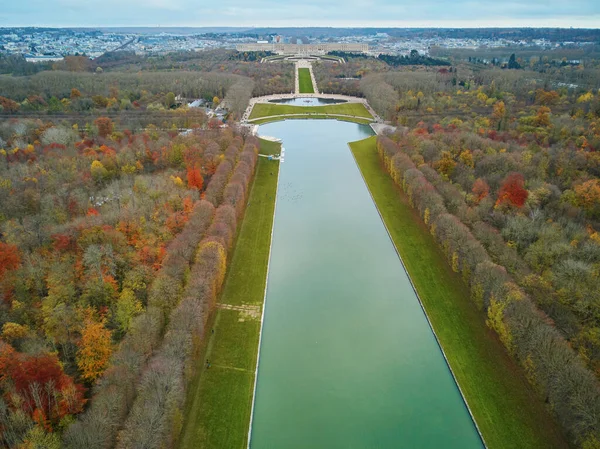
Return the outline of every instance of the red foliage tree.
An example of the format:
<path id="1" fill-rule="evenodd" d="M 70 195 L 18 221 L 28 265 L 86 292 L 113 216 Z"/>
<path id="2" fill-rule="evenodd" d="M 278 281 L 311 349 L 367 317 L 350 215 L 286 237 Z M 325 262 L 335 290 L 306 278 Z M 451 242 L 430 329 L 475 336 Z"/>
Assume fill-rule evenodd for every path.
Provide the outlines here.
<path id="1" fill-rule="evenodd" d="M 54 250 L 62 252 L 64 251 L 68 251 L 72 250 L 74 246 L 74 242 L 71 236 L 63 234 L 55 234 L 51 236 L 53 242 Z"/>
<path id="2" fill-rule="evenodd" d="M 472 189 L 472 193 L 475 195 L 477 203 L 478 203 L 486 197 L 488 196 L 490 188 L 486 181 L 479 177 L 474 183 Z"/>
<path id="3" fill-rule="evenodd" d="M 75 384 L 72 378 L 64 373 L 56 355 L 48 354 L 33 356 L 14 353 L 10 353 L 15 355 L 8 364 L 8 372 L 14 386 L 14 392 L 19 396 L 20 400 L 14 401 L 15 406 L 18 405 L 21 409 L 46 425 L 57 422 L 64 416 L 81 412 L 85 403 L 83 386 Z"/>
<path id="4" fill-rule="evenodd" d="M 0 384 L 7 378 L 9 372 L 9 368 L 14 360 L 14 355 L 15 351 L 12 346 L 0 340 Z"/>
<path id="5" fill-rule="evenodd" d="M 17 246 L 4 243 L 0 242 L 0 278 L 6 272 L 10 270 L 16 269 L 19 265 L 21 261 L 19 253 Z"/>
<path id="6" fill-rule="evenodd" d="M 499 190 L 496 205 L 506 204 L 507 203 L 517 207 L 522 207 L 525 203 L 528 197 L 528 192 L 524 187 L 525 181 L 523 175 L 519 173 L 513 172 L 508 175 L 504 180 Z"/>
<path id="7" fill-rule="evenodd" d="M 198 189 L 200 192 L 202 189 L 204 181 L 199 168 L 195 167 L 189 167 L 187 170 L 187 177 L 188 187 L 193 189 L 194 188 Z"/>

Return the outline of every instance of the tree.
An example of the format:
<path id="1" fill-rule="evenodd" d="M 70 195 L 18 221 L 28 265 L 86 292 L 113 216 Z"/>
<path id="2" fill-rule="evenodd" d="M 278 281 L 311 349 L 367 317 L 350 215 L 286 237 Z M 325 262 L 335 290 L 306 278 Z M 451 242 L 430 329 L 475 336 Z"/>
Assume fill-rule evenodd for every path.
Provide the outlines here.
<path id="1" fill-rule="evenodd" d="M 187 171 L 187 177 L 188 187 L 192 189 L 196 189 L 201 191 L 203 186 L 203 178 L 198 167 L 189 167 Z"/>
<path id="2" fill-rule="evenodd" d="M 509 69 L 520 69 L 521 67 L 519 63 L 517 62 L 515 54 L 513 52 L 510 57 L 509 59 L 508 66 Z"/>
<path id="3" fill-rule="evenodd" d="M 585 182 L 574 187 L 575 197 L 575 204 L 580 207 L 582 207 L 585 211 L 591 215 L 595 215 L 600 207 L 600 181 L 597 179 L 593 179 Z"/>
<path id="4" fill-rule="evenodd" d="M 88 381 L 93 381 L 97 378 L 104 372 L 108 365 L 112 351 L 111 332 L 107 329 L 102 321 L 98 322 L 88 318 L 82 331 L 81 341 L 79 343 L 79 349 L 77 353 L 77 364 L 82 374 L 82 378 Z"/>
<path id="5" fill-rule="evenodd" d="M 17 246 L 0 242 L 0 277 L 2 277 L 7 271 L 16 269 L 20 265 L 21 261 L 19 253 Z"/>
<path id="6" fill-rule="evenodd" d="M 56 433 L 45 431 L 40 425 L 36 425 L 28 431 L 24 438 L 23 443 L 18 449 L 61 449 L 61 443 L 59 435 Z"/>
<path id="7" fill-rule="evenodd" d="M 121 330 L 125 332 L 129 330 L 131 322 L 135 316 L 142 312 L 143 308 L 141 302 L 136 297 L 134 291 L 130 288 L 124 288 L 119 297 L 116 310 L 115 318 L 118 323 Z"/>
<path id="8" fill-rule="evenodd" d="M 472 188 L 472 192 L 475 196 L 477 204 L 486 197 L 488 196 L 490 188 L 486 181 L 479 177 L 474 183 Z"/>
<path id="9" fill-rule="evenodd" d="M 97 160 L 93 161 L 90 168 L 92 177 L 95 181 L 99 183 L 106 179 L 107 178 L 109 174 L 107 170 L 101 162 Z"/>
<path id="10" fill-rule="evenodd" d="M 111 134 L 112 134 L 114 125 L 111 119 L 107 117 L 99 117 L 93 122 L 97 127 L 98 131 L 98 135 L 105 138 Z"/>
<path id="11" fill-rule="evenodd" d="M 528 192 L 524 187 L 525 181 L 523 175 L 519 173 L 513 172 L 508 175 L 504 180 L 499 190 L 496 205 L 508 204 L 521 208 L 524 204 L 528 197 Z"/>
<path id="12" fill-rule="evenodd" d="M 74 100 L 80 98 L 82 95 L 80 91 L 76 88 L 72 88 L 71 91 L 70 96 L 71 100 Z"/>
<path id="13" fill-rule="evenodd" d="M 550 115 L 551 109 L 546 106 L 541 106 L 538 110 L 534 120 L 535 125 L 540 127 L 543 126 L 548 126 L 551 124 L 550 119 Z"/>
<path id="14" fill-rule="evenodd" d="M 167 108 L 172 108 L 175 104 L 175 94 L 172 92 L 170 92 L 166 94 L 164 99 L 164 103 Z"/>
<path id="15" fill-rule="evenodd" d="M 12 100 L 8 98 L 0 96 L 0 111 L 8 113 L 13 113 L 18 111 L 20 106 L 19 104 Z"/>
<path id="16" fill-rule="evenodd" d="M 13 397 L 14 404 L 42 423 L 57 423 L 64 416 L 81 412 L 85 401 L 82 387 L 74 383 L 72 378 L 64 373 L 57 356 L 53 354 L 30 355 L 18 354 L 9 365 L 8 372 L 13 383 L 15 392 L 19 397 Z"/>

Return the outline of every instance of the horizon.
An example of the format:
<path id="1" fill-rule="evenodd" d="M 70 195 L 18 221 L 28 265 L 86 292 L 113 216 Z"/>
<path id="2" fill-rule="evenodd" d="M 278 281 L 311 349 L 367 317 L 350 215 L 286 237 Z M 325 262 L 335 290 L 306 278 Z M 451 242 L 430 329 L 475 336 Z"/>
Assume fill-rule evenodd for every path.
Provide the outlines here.
<path id="1" fill-rule="evenodd" d="M 154 27 L 215 27 L 215 23 L 236 27 L 252 27 L 256 28 L 275 27 L 408 28 L 582 28 L 597 29 L 600 25 L 600 3 L 593 0 L 574 0 L 568 3 L 557 0 L 532 0 L 524 4 L 515 0 L 499 3 L 490 1 L 456 0 L 450 3 L 439 0 L 423 0 L 419 2 L 384 0 L 331 0 L 327 2 L 307 0 L 282 4 L 259 0 L 249 4 L 240 0 L 230 0 L 218 5 L 199 5 L 190 0 L 90 0 L 84 3 L 77 0 L 26 0 L 7 4 L 0 12 L 0 22 L 6 27 L 24 27 L 28 26 L 61 28 Z"/>
<path id="2" fill-rule="evenodd" d="M 70 29 L 74 30 L 83 29 L 87 30 L 92 29 L 106 30 L 107 29 L 122 29 L 126 28 L 133 29 L 175 29 L 205 29 L 236 30 L 271 29 L 388 29 L 419 30 L 451 30 L 455 29 L 474 30 L 501 29 L 537 29 L 541 30 L 546 29 L 564 29 L 599 30 L 600 26 L 593 27 L 589 26 L 503 26 L 499 25 L 481 26 L 476 27 L 470 26 L 408 26 L 370 25 L 326 26 L 322 25 L 314 26 L 308 25 L 288 26 L 272 25 L 250 26 L 214 25 L 92 25 L 86 26 L 80 25 L 76 26 L 44 25 L 10 25 L 8 26 L 0 26 L 0 29 L 22 28 L 45 29 Z"/>

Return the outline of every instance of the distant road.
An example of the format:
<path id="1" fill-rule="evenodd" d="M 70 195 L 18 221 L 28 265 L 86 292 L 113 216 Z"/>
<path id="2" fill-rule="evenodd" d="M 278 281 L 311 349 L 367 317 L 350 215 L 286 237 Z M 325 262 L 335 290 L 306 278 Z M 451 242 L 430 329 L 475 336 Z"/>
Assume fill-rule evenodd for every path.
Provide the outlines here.
<path id="1" fill-rule="evenodd" d="M 122 50 L 128 46 L 129 45 L 138 40 L 138 39 L 139 38 L 135 37 L 124 43 L 120 46 L 114 49 L 110 50 L 106 52 L 94 59 L 95 60 L 99 58 L 107 53 L 109 53 L 117 51 Z"/>

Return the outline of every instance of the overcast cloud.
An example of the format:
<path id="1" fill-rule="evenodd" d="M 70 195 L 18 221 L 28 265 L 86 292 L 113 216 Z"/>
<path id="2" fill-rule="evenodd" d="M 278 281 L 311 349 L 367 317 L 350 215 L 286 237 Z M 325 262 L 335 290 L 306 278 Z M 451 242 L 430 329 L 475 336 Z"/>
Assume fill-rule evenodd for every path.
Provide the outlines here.
<path id="1" fill-rule="evenodd" d="M 195 1 L 191 0 L 3 0 L 0 10 L 0 26 L 55 26 L 59 27 L 100 26 L 320 26 L 443 27 L 532 26 L 600 28 L 600 0 L 511 0 L 505 1 L 487 0 L 483 1 L 463 0 L 322 0 L 283 1 L 247 0 Z"/>

